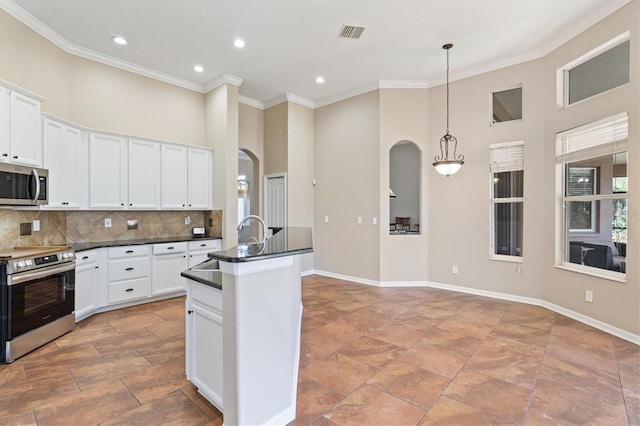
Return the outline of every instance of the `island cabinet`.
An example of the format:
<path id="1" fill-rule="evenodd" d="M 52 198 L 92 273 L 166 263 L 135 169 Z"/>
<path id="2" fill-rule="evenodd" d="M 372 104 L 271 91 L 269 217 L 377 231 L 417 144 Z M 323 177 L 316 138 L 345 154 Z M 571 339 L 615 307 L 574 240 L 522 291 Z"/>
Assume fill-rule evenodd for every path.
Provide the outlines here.
<path id="1" fill-rule="evenodd" d="M 223 328 L 222 305 L 222 291 L 216 288 L 196 282 L 191 282 L 187 289 L 186 310 L 186 369 L 187 377 L 209 401 L 222 411 L 223 407 Z"/>
<path id="2" fill-rule="evenodd" d="M 201 394 L 223 412 L 225 425 L 284 425 L 295 419 L 302 315 L 301 284 L 301 255 L 313 251 L 311 229 L 285 227 L 261 244 L 239 246 L 223 251 L 209 253 L 208 257 L 218 261 L 220 270 L 207 270 L 206 266 L 183 271 L 182 275 L 187 278 L 187 302 L 186 306 L 187 328 L 186 344 L 187 350 L 187 375 Z"/>

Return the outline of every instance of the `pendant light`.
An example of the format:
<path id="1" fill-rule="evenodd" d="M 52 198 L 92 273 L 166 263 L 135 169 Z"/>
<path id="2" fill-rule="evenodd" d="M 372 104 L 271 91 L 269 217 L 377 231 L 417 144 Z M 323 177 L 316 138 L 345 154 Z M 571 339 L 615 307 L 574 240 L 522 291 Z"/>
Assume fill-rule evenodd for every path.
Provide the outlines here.
<path id="1" fill-rule="evenodd" d="M 446 133 L 440 140 L 440 155 L 435 156 L 433 165 L 438 173 L 448 176 L 459 171 L 464 162 L 464 156 L 461 154 L 456 156 L 457 143 L 457 139 L 449 133 L 449 51 L 453 46 L 453 44 L 449 43 L 442 46 L 446 51 L 447 64 L 446 83 L 447 106 L 446 107 Z M 449 157 L 450 142 L 452 145 L 452 156 L 450 159 Z"/>

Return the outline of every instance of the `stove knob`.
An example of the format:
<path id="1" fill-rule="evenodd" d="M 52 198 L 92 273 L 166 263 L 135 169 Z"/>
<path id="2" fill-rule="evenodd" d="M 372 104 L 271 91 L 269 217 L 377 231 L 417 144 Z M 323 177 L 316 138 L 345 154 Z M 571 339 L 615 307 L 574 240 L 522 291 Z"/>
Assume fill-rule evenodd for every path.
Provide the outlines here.
<path id="1" fill-rule="evenodd" d="M 61 259 L 67 259 L 68 257 L 68 253 L 64 252 L 66 253 L 62 253 L 61 257 L 63 258 Z"/>
<path id="2" fill-rule="evenodd" d="M 15 268 L 23 268 L 25 266 L 25 262 L 21 260 L 17 262 L 16 262 L 15 266 L 17 267 Z"/>
<path id="3" fill-rule="evenodd" d="M 25 260 L 25 265 L 27 266 L 31 266 L 33 265 L 33 261 L 32 259 L 29 259 Z"/>

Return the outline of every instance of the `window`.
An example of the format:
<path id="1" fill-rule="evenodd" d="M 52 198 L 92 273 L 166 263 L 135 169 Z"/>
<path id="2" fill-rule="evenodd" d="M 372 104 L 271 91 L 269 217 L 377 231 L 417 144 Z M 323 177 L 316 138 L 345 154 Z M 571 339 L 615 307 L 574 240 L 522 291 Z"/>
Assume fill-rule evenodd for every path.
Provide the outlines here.
<path id="1" fill-rule="evenodd" d="M 492 93 L 492 124 L 503 122 L 522 119 L 522 87 L 515 88 Z"/>
<path id="2" fill-rule="evenodd" d="M 490 145 L 491 223 L 491 237 L 490 258 L 500 260 L 521 261 L 523 254 L 522 246 L 523 236 L 523 215 L 524 141 L 517 141 Z"/>
<path id="3" fill-rule="evenodd" d="M 626 112 L 558 134 L 556 140 L 557 187 L 559 192 L 556 220 L 561 233 L 558 237 L 556 260 L 557 265 L 580 271 L 620 279 L 626 271 L 627 195 L 628 176 L 627 163 L 628 118 Z"/>
<path id="4" fill-rule="evenodd" d="M 630 82 L 630 48 L 629 31 L 600 46 L 559 69 L 557 73 L 558 87 L 558 105 L 562 107 L 571 105 L 599 94 L 623 85 Z"/>

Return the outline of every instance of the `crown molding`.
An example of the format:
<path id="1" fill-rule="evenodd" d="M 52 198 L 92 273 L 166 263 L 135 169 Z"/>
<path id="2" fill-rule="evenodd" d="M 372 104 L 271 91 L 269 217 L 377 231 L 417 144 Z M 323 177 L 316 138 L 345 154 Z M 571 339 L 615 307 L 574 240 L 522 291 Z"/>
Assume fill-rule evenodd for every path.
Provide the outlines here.
<path id="1" fill-rule="evenodd" d="M 7 81 L 0 79 L 0 87 L 4 87 L 14 92 L 19 93 L 39 102 L 43 102 L 48 99 L 39 95 L 28 90 L 13 84 Z"/>
<path id="2" fill-rule="evenodd" d="M 382 80 L 378 82 L 378 88 L 383 89 L 424 89 L 429 88 L 429 82 L 426 80 Z"/>
<path id="3" fill-rule="evenodd" d="M 8 13 L 64 51 L 70 54 L 115 67 L 180 87 L 194 91 L 204 93 L 204 89 L 202 85 L 178 78 L 161 72 L 119 59 L 73 44 L 27 12 L 11 0 L 0 0 L 0 7 Z"/>
<path id="4" fill-rule="evenodd" d="M 290 93 L 286 93 L 286 97 L 287 101 L 295 103 L 312 109 L 315 109 L 315 104 L 313 101 L 303 97 Z"/>
<path id="5" fill-rule="evenodd" d="M 241 95 L 239 95 L 238 99 L 239 103 L 241 103 L 258 109 L 263 110 L 265 109 L 264 103 L 255 99 L 251 98 Z"/>
<path id="6" fill-rule="evenodd" d="M 230 84 L 239 87 L 243 83 L 243 79 L 234 75 L 225 73 L 220 75 L 213 79 L 207 82 L 203 87 L 203 93 L 206 93 L 212 90 L 225 84 Z"/>

